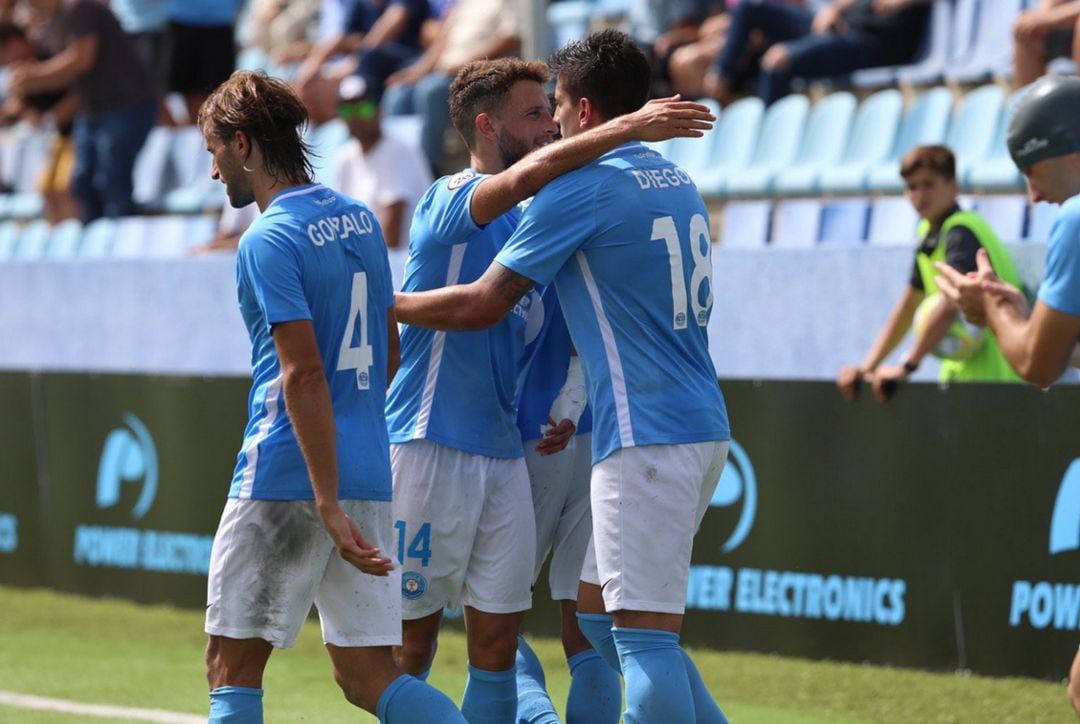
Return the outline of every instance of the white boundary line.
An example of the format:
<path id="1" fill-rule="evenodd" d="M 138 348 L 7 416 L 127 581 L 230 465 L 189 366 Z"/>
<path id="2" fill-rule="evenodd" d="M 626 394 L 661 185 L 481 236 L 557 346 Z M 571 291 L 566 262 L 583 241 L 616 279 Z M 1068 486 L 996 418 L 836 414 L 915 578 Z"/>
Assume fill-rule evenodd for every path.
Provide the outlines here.
<path id="1" fill-rule="evenodd" d="M 190 714 L 153 709 L 136 708 L 107 705 L 88 704 L 5 691 L 0 691 L 0 705 L 36 710 L 66 713 L 85 716 L 117 718 L 139 721 L 173 724 L 205 724 L 207 718 Z"/>

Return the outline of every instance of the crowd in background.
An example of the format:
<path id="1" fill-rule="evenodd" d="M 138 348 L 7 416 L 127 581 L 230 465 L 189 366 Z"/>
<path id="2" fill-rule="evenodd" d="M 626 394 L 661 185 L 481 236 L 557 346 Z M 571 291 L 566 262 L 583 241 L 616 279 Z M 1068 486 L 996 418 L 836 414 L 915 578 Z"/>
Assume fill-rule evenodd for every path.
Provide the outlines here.
<path id="1" fill-rule="evenodd" d="M 200 103 L 237 67 L 262 67 L 291 81 L 306 103 L 314 126 L 343 117 L 354 139 L 335 166 L 359 166 L 363 169 L 338 168 L 334 176 L 358 195 L 389 186 L 408 190 L 363 199 L 374 207 L 392 206 L 379 217 L 396 228 L 415 200 L 411 195 L 431 178 L 453 170 L 461 160 L 449 123 L 448 90 L 454 74 L 470 60 L 520 54 L 524 21 L 519 0 L 0 0 L 0 83 L 4 123 L 26 122 L 55 129 L 56 139 L 40 183 L 47 218 L 52 224 L 73 216 L 85 222 L 139 212 L 132 201 L 132 170 L 138 153 L 154 124 L 181 125 L 195 122 Z M 589 26 L 619 25 L 650 53 L 654 66 L 653 94 L 714 98 L 722 107 L 741 95 L 760 95 L 768 104 L 810 80 L 840 80 L 859 68 L 907 63 L 915 56 L 927 33 L 930 0 L 595 0 Z M 1050 59 L 1063 56 L 1080 59 L 1076 28 L 1080 20 L 1080 0 L 1038 0 L 1015 19 L 1013 85 L 1023 85 L 1043 74 Z M 378 131 L 381 116 L 416 115 L 423 170 L 401 146 Z M 390 243 L 404 243 L 401 233 L 391 233 Z M 387 160 L 400 154 L 408 159 L 399 165 Z M 387 174 L 406 178 L 373 182 Z"/>

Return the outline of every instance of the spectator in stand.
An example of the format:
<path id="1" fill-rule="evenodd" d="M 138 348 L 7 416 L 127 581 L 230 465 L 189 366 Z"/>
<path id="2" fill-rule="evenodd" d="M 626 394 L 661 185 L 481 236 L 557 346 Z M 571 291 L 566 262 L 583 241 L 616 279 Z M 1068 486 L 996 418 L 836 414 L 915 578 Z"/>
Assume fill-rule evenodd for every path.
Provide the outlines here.
<path id="1" fill-rule="evenodd" d="M 449 87 L 458 70 L 471 61 L 513 55 L 519 51 L 521 42 L 517 0 L 459 0 L 447 16 L 440 33 L 417 61 L 389 76 L 382 106 L 389 115 L 417 114 L 422 115 L 421 146 L 436 177 L 440 174 L 445 133 L 449 126 Z"/>
<path id="2" fill-rule="evenodd" d="M 421 54 L 420 38 L 422 25 L 429 15 L 428 0 L 356 0 L 347 16 L 343 32 L 319 42 L 297 72 L 296 86 L 316 125 L 335 116 L 338 87 L 344 78 L 354 73 L 358 73 L 381 88 L 388 76 L 415 61 Z M 328 67 L 327 62 L 342 52 L 351 56 L 343 62 Z"/>
<path id="3" fill-rule="evenodd" d="M 930 0 L 834 0 L 815 13 L 807 8 L 744 0 L 734 8 L 726 42 L 704 82 L 704 91 L 725 106 L 733 100 L 733 84 L 742 67 L 759 62 L 745 55 L 754 31 L 764 34 L 769 44 L 759 63 L 758 95 L 768 104 L 789 93 L 793 78 L 811 79 L 841 75 L 862 68 L 906 63 L 912 59 L 925 32 Z"/>
<path id="4" fill-rule="evenodd" d="M 334 175 L 334 190 L 361 201 L 375 212 L 388 247 L 408 246 L 410 221 L 416 204 L 434 181 L 425 160 L 418 150 L 381 131 L 381 115 L 377 87 L 359 76 L 349 76 L 341 83 L 339 113 L 348 125 L 352 138 L 339 152 Z"/>
<path id="5" fill-rule="evenodd" d="M 180 93 L 184 97 L 187 113 L 186 123 L 194 123 L 202 104 L 212 91 L 229 78 L 236 65 L 235 22 L 243 0 L 168 0 L 168 26 L 166 34 L 166 51 L 168 74 L 168 91 Z"/>
<path id="6" fill-rule="evenodd" d="M 102 216 L 117 217 L 134 212 L 132 172 L 136 156 L 154 124 L 157 106 L 151 82 L 129 39 L 110 10 L 98 0 L 33 0 L 33 4 L 50 20 L 47 27 L 48 49 L 55 54 L 46 60 L 24 63 L 12 68 L 10 78 L 11 93 L 24 97 L 72 88 L 79 96 L 80 106 L 74 120 L 75 165 L 71 187 L 80 206 L 82 221 L 86 223 Z"/>
<path id="7" fill-rule="evenodd" d="M 1080 0 L 1040 0 L 1036 6 L 1020 14 L 1014 24 L 1013 85 L 1017 88 L 1027 85 L 1046 73 L 1048 61 L 1060 57 L 1070 57 L 1080 66 L 1080 35 L 1076 32 L 1080 24 Z"/>
<path id="8" fill-rule="evenodd" d="M 712 12 L 722 9 L 722 5 L 708 0 L 637 0 L 630 5 L 627 16 L 630 35 L 641 48 L 648 49 L 653 69 L 652 95 L 662 96 L 671 95 L 671 81 L 668 71 L 671 54 L 677 48 L 697 39 L 700 26 Z"/>
<path id="9" fill-rule="evenodd" d="M 164 97 L 166 72 L 165 36 L 168 19 L 167 0 L 108 0 L 108 5 L 131 40 L 137 54 L 147 69 L 155 90 L 155 94 L 159 101 Z"/>
<path id="10" fill-rule="evenodd" d="M 258 48 L 269 60 L 284 57 L 295 44 L 304 44 L 306 52 L 310 50 L 309 40 L 318 24 L 322 2 L 318 0 L 253 0 L 252 8 L 241 34 L 245 48 Z M 297 61 L 306 56 L 305 52 L 295 58 L 290 58 L 290 62 Z"/>
<path id="11" fill-rule="evenodd" d="M 654 47 L 654 53 L 667 49 L 667 74 L 671 84 L 671 91 L 690 98 L 700 97 L 703 93 L 704 78 L 709 67 L 722 48 L 730 23 L 730 14 L 726 13 L 710 14 L 698 25 L 687 32 L 675 43 L 667 47 L 671 49 Z"/>
<path id="12" fill-rule="evenodd" d="M 45 204 L 44 216 L 51 225 L 67 219 L 79 217 L 79 208 L 70 191 L 74 152 L 71 135 L 73 119 L 79 105 L 76 96 L 68 89 L 31 95 L 23 97 L 13 95 L 5 99 L 2 112 L 4 122 L 26 121 L 36 126 L 42 126 L 54 129 L 56 133 L 51 145 L 49 156 L 38 185 Z M 0 21 L 0 67 L 6 68 L 45 59 L 48 55 L 36 49 L 20 26 L 7 21 Z"/>

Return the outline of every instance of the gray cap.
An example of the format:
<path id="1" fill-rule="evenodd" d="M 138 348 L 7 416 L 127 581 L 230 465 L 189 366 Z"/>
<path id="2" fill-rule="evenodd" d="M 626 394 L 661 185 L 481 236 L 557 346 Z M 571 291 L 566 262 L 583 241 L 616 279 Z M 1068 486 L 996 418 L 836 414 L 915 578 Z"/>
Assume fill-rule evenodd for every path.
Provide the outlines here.
<path id="1" fill-rule="evenodd" d="M 1080 78 L 1051 75 L 1043 77 L 1019 91 L 1013 103 L 1007 138 L 1009 152 L 1015 164 L 1022 170 L 1040 161 L 1080 151 Z"/>

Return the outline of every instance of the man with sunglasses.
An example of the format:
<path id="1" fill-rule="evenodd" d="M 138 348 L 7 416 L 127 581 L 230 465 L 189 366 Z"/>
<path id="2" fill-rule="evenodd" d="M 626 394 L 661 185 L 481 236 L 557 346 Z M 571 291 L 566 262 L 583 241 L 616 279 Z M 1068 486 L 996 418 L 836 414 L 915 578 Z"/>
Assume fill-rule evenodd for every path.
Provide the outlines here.
<path id="1" fill-rule="evenodd" d="M 381 93 L 377 85 L 356 74 L 345 78 L 340 85 L 338 113 L 348 127 L 352 138 L 342 149 L 337 159 L 334 177 L 334 188 L 340 192 L 364 202 L 374 211 L 382 229 L 388 247 L 395 248 L 407 243 L 410 220 L 416 205 L 433 181 L 428 165 L 418 149 L 382 132 L 380 103 Z"/>

